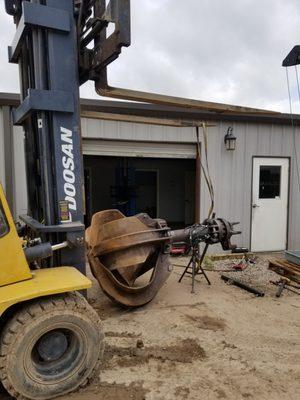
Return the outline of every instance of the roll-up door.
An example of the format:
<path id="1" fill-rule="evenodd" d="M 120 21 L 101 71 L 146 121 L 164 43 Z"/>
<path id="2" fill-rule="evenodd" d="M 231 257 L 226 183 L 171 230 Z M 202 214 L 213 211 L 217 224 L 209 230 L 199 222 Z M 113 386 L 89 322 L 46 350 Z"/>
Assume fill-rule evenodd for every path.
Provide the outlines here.
<path id="1" fill-rule="evenodd" d="M 89 139 L 83 139 L 83 154 L 88 155 L 111 156 L 124 157 L 157 158 L 190 159 L 196 158 L 196 147 L 194 144 L 184 143 L 172 143 L 150 142 L 121 141 L 111 140 L 105 140 L 97 139 L 93 140 Z"/>

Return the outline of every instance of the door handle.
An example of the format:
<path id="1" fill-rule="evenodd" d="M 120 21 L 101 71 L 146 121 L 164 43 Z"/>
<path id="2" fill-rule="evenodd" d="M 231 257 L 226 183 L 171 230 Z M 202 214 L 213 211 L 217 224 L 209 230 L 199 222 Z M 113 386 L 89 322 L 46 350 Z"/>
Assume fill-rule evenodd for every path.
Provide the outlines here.
<path id="1" fill-rule="evenodd" d="M 254 203 L 252 206 L 254 208 L 259 208 L 260 206 Z"/>

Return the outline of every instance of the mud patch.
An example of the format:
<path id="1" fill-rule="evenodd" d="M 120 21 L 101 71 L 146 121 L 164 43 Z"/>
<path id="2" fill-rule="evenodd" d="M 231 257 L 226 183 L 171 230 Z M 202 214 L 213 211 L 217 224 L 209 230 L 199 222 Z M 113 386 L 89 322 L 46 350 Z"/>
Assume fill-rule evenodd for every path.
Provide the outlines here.
<path id="1" fill-rule="evenodd" d="M 141 333 L 137 334 L 132 333 L 128 332 L 120 332 L 122 333 L 117 332 L 113 332 L 109 331 L 110 332 L 105 332 L 105 337 L 122 338 L 139 338 L 141 337 Z"/>
<path id="2" fill-rule="evenodd" d="M 227 396 L 224 390 L 222 389 L 216 389 L 215 391 L 218 399 L 226 399 L 227 397 Z"/>
<path id="3" fill-rule="evenodd" d="M 194 326 L 199 329 L 208 330 L 214 331 L 223 330 L 226 328 L 226 324 L 224 320 L 220 318 L 214 318 L 206 315 L 202 316 L 193 316 L 188 314 L 184 314 L 184 318 L 188 321 L 193 323 Z"/>
<path id="4" fill-rule="evenodd" d="M 203 302 L 198 302 L 191 305 L 192 304 L 177 304 L 162 306 L 158 308 L 161 309 L 172 309 L 189 308 L 187 309 L 196 308 L 203 308 L 207 304 Z"/>
<path id="5" fill-rule="evenodd" d="M 188 399 L 190 393 L 190 389 L 186 387 L 182 386 L 177 386 L 175 390 L 175 398 L 178 398 L 184 400 Z"/>
<path id="6" fill-rule="evenodd" d="M 116 364 L 121 367 L 130 367 L 147 363 L 151 359 L 159 360 L 163 362 L 170 361 L 181 363 L 190 363 L 196 360 L 202 360 L 206 358 L 206 354 L 203 348 L 193 339 L 188 339 L 180 342 L 181 343 L 166 347 L 147 347 L 143 348 L 129 347 L 120 347 L 109 345 L 107 345 L 104 354 L 103 369 L 108 369 L 113 368 Z"/>
<path id="7" fill-rule="evenodd" d="M 125 308 L 121 308 L 116 304 L 105 298 L 103 300 L 102 298 L 98 299 L 91 298 L 87 300 L 90 302 L 89 303 L 95 310 L 103 321 L 110 318 L 119 317 L 123 316 L 130 310 Z"/>
<path id="8" fill-rule="evenodd" d="M 86 390 L 81 391 L 67 396 L 68 399 L 79 400 L 97 400 L 101 399 L 110 400 L 145 400 L 146 396 L 147 390 L 143 388 L 143 382 L 137 382 L 133 383 L 128 386 L 121 384 L 102 382 L 101 384 L 90 387 Z"/>

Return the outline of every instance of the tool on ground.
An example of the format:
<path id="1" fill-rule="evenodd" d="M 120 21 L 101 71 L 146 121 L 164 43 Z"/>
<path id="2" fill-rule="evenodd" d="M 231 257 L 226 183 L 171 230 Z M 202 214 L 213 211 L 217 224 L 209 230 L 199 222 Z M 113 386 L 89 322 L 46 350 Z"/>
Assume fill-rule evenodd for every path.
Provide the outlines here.
<path id="1" fill-rule="evenodd" d="M 262 297 L 266 294 L 265 293 L 259 290 L 240 281 L 231 277 L 229 277 L 225 275 L 221 275 L 221 279 L 230 284 L 232 284 L 245 290 L 256 295 L 258 297 Z"/>
<path id="2" fill-rule="evenodd" d="M 172 231 L 164 220 L 151 218 L 146 214 L 141 214 L 131 217 L 126 217 L 118 210 L 107 210 L 95 214 L 92 219 L 91 226 L 87 229 L 86 236 L 88 251 L 88 257 L 92 271 L 104 292 L 109 298 L 126 307 L 136 307 L 144 305 L 152 300 L 169 276 L 172 270 L 169 256 L 171 243 L 180 241 L 188 243 L 195 248 L 203 241 L 207 246 L 221 242 L 222 248 L 228 250 L 235 247 L 230 240 L 232 236 L 241 233 L 233 230 L 233 226 L 237 223 L 232 223 L 220 218 L 213 218 L 205 220 L 202 224 L 197 224 L 181 230 Z"/>
<path id="3" fill-rule="evenodd" d="M 281 297 L 283 290 L 286 290 L 294 293 L 298 295 L 300 295 L 300 286 L 292 284 L 290 279 L 284 278 L 279 279 L 281 280 L 275 281 L 270 280 L 270 283 L 278 287 L 276 294 L 276 297 Z"/>

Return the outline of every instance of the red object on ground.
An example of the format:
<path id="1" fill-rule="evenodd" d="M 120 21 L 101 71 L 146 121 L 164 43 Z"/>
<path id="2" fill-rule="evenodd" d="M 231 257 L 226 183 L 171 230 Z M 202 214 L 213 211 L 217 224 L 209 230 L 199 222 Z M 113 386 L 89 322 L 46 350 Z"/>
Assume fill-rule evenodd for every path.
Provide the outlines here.
<path id="1" fill-rule="evenodd" d="M 189 250 L 189 246 L 185 243 L 174 243 L 172 246 L 170 253 L 170 255 L 176 256 L 183 255 L 187 254 Z"/>
<path id="2" fill-rule="evenodd" d="M 232 265 L 232 267 L 233 269 L 238 271 L 242 271 L 246 269 L 248 265 L 246 262 L 242 261 L 240 263 Z"/>

